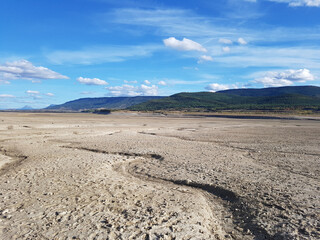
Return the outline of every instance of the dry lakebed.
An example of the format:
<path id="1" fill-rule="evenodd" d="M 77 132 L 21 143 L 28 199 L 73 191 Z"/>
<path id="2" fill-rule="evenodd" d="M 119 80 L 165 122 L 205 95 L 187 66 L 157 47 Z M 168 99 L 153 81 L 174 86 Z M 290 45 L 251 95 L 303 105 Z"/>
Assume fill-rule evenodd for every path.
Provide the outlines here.
<path id="1" fill-rule="evenodd" d="M 116 112 L 109 115 L 99 115 L 76 113 L 27 113 L 1 112 L 0 120 L 0 239 L 202 239 L 320 239 L 320 119 L 246 119 L 203 117 L 188 117 Z"/>

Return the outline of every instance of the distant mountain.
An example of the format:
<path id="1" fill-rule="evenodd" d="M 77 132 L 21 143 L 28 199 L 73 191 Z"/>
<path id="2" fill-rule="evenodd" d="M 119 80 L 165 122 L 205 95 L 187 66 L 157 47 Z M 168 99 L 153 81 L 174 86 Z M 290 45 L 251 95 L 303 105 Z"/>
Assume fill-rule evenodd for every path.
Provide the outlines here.
<path id="1" fill-rule="evenodd" d="M 153 100 L 132 106 L 128 109 L 146 111 L 162 110 L 203 110 L 207 111 L 224 110 L 270 110 L 293 109 L 310 109 L 318 111 L 320 110 L 320 87 L 310 86 L 296 86 L 294 87 L 264 88 L 262 89 L 237 89 L 221 91 L 213 93 L 209 92 L 181 93 L 175 94 L 171 96 L 156 100 Z"/>
<path id="2" fill-rule="evenodd" d="M 63 104 L 59 105 L 50 105 L 49 107 L 45 108 L 46 110 L 69 111 L 76 111 L 92 109 L 106 108 L 107 109 L 125 109 L 133 105 L 138 104 L 149 101 L 149 100 L 153 100 L 162 98 L 163 97 L 155 96 L 138 96 L 136 97 L 114 97 L 92 98 L 83 98 L 67 102 Z"/>
<path id="3" fill-rule="evenodd" d="M 46 108 L 50 108 L 56 106 L 57 106 L 57 104 L 52 104 L 50 105 Z"/>
<path id="4" fill-rule="evenodd" d="M 16 110 L 33 110 L 34 108 L 28 105 L 25 105 L 25 106 L 19 109 Z"/>

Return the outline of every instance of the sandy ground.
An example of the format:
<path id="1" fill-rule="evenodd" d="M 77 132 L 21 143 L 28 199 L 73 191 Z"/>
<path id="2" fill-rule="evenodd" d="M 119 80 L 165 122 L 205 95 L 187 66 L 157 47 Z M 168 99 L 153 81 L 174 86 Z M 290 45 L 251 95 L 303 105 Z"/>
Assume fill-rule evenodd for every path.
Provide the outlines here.
<path id="1" fill-rule="evenodd" d="M 0 239 L 320 239 L 320 121 L 307 120 L 198 118 L 177 118 L 173 117 L 120 114 L 103 115 L 70 114 L 0 113 Z"/>

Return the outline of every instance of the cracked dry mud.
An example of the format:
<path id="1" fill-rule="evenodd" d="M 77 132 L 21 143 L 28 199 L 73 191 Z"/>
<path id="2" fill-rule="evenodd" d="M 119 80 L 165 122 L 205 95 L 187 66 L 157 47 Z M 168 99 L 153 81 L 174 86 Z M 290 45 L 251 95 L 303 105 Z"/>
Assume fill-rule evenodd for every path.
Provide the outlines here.
<path id="1" fill-rule="evenodd" d="M 320 239 L 319 173 L 320 165 L 320 121 L 304 120 L 281 120 L 202 118 L 180 118 L 133 114 L 113 114 L 105 116 L 85 114 L 54 114 L 0 113 L 0 239 Z"/>

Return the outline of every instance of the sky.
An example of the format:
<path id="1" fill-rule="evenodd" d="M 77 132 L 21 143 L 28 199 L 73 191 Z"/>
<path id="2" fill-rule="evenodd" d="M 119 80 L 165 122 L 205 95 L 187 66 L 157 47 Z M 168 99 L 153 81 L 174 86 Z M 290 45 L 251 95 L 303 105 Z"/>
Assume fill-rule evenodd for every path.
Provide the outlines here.
<path id="1" fill-rule="evenodd" d="M 310 85 L 320 86 L 320 0 L 186 0 L 182 1 L 162 0 L 32 0 L 2 0 L 0 10 L 0 109 L 20 108 L 27 105 L 36 108 L 43 108 L 52 104 L 60 104 L 74 99 L 92 97 L 137 96 L 167 96 L 180 92 L 216 91 L 228 89 Z"/>

